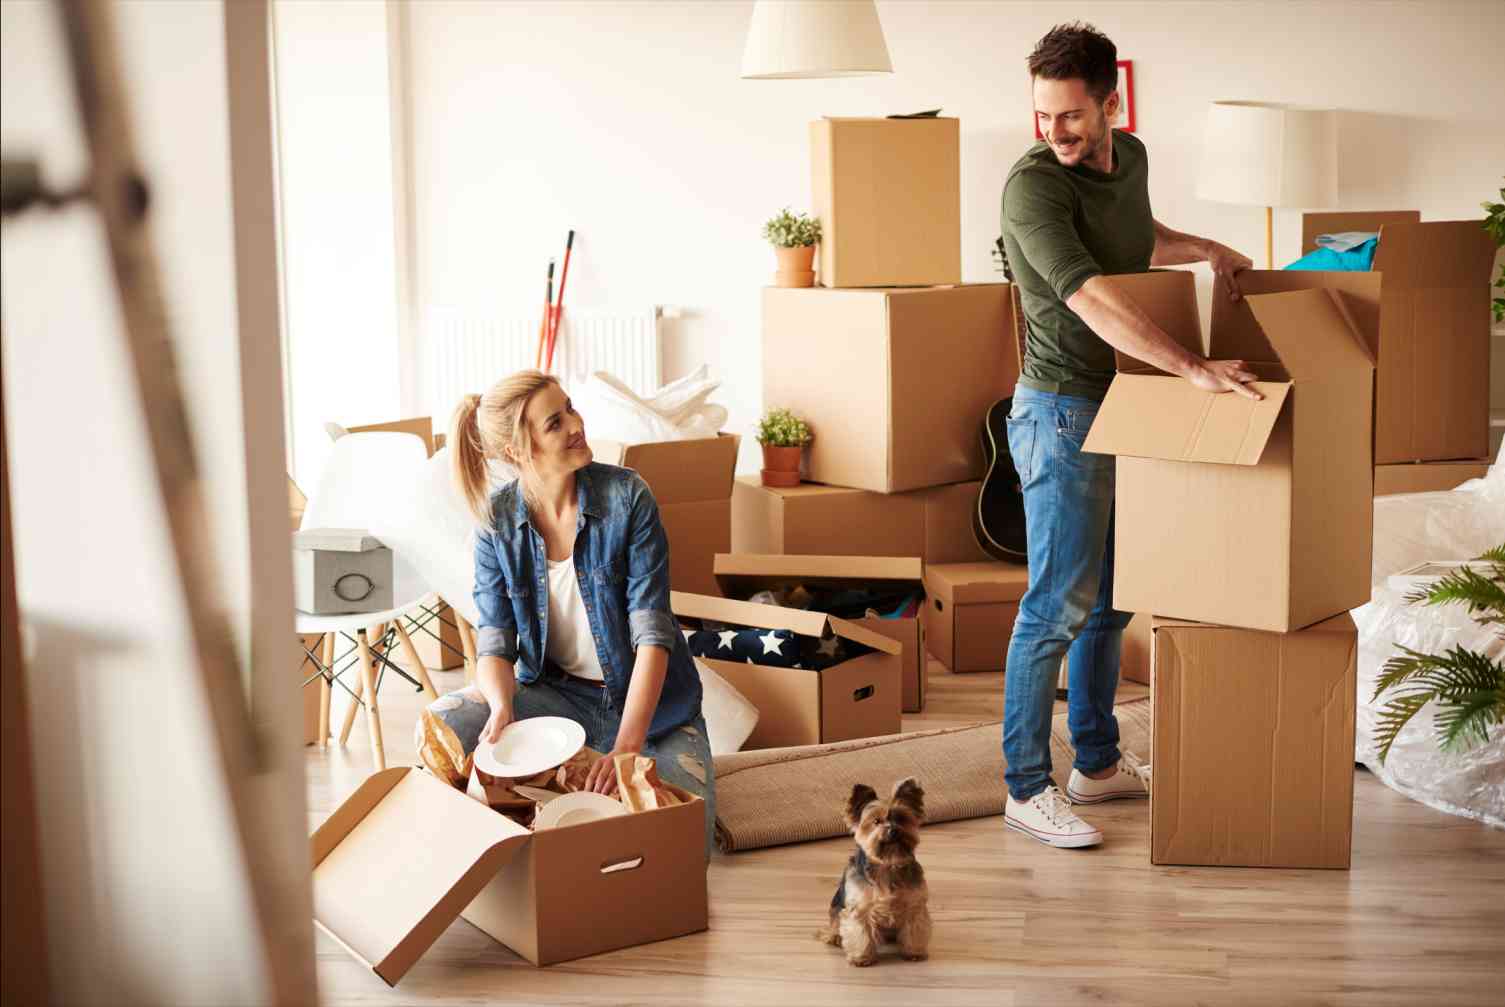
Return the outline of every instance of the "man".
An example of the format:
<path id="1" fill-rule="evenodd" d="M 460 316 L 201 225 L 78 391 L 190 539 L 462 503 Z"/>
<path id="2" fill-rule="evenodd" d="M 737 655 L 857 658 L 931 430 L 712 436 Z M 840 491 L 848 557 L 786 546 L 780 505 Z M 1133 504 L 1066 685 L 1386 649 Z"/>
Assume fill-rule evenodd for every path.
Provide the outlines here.
<path id="1" fill-rule="evenodd" d="M 1115 44 L 1089 25 L 1075 23 L 1052 28 L 1028 57 L 1037 120 L 1042 138 L 1011 168 L 1002 197 L 1002 224 L 1007 263 L 1019 288 L 1027 327 L 1023 368 L 1008 420 L 1008 443 L 1024 489 L 1030 575 L 1007 655 L 1003 740 L 1008 790 L 1005 826 L 1054 847 L 1087 847 L 1102 842 L 1102 832 L 1075 815 L 1072 804 L 1148 795 L 1147 768 L 1120 752 L 1118 725 L 1112 709 L 1118 678 L 1122 633 L 1130 616 L 1112 609 L 1115 470 L 1113 457 L 1081 452 L 1081 446 L 1115 371 L 1115 348 L 1207 390 L 1260 397 L 1244 383 L 1255 380 L 1242 361 L 1209 361 L 1180 347 L 1107 279 L 1110 274 L 1144 272 L 1151 267 L 1205 261 L 1227 282 L 1251 261 L 1217 242 L 1172 231 L 1153 219 L 1148 195 L 1146 150 L 1140 139 L 1110 127 L 1119 105 Z M 1065 795 L 1052 783 L 1049 743 L 1054 691 L 1061 659 L 1069 651 L 1069 725 L 1077 755 Z"/>

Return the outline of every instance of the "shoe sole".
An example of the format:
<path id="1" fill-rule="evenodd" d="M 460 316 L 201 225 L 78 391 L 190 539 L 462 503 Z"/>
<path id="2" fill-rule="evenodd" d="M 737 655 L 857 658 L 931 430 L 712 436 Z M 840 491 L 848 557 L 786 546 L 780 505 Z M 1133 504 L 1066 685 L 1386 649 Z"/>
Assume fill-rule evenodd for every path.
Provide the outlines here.
<path id="1" fill-rule="evenodd" d="M 1066 794 L 1073 804 L 1092 805 L 1114 800 L 1127 799 L 1141 799 L 1150 797 L 1147 791 L 1118 791 L 1091 797 L 1081 795 L 1068 787 Z"/>
<path id="2" fill-rule="evenodd" d="M 1074 836 L 1058 836 L 1039 832 L 1005 815 L 1004 820 L 1007 829 L 1021 833 L 1045 845 L 1057 848 L 1080 848 L 1098 845 L 1103 841 L 1102 832 L 1097 832 Z"/>

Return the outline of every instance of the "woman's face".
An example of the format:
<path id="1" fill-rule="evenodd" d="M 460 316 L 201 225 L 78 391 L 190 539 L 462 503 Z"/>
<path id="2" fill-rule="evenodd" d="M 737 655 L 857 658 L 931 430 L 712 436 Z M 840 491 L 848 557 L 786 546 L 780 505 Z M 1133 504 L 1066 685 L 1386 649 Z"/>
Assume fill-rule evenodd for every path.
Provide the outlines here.
<path id="1" fill-rule="evenodd" d="M 525 409 L 523 419 L 528 426 L 532 440 L 532 462 L 537 475 L 544 480 L 556 479 L 583 468 L 593 460 L 593 454 L 586 440 L 583 421 L 560 386 L 550 383 L 533 396 Z"/>

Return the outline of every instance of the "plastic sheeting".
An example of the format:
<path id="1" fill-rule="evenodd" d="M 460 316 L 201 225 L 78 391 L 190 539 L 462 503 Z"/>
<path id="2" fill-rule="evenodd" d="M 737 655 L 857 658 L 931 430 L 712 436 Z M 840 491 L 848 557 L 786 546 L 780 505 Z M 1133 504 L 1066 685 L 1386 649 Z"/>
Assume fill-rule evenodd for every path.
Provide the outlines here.
<path id="1" fill-rule="evenodd" d="M 1469 481 L 1453 491 L 1398 495 L 1376 498 L 1371 602 L 1351 612 L 1359 630 L 1357 729 L 1355 757 L 1391 788 L 1435 809 L 1505 828 L 1505 731 L 1497 730 L 1487 743 L 1459 754 L 1439 751 L 1434 728 L 1435 704 L 1424 708 L 1401 732 L 1382 766 L 1373 739 L 1379 712 L 1386 699 L 1373 700 L 1375 684 L 1386 662 L 1403 646 L 1425 653 L 1438 653 L 1457 645 L 1482 652 L 1497 660 L 1505 659 L 1505 635 L 1474 622 L 1461 606 L 1429 606 L 1406 604 L 1403 591 L 1388 588 L 1387 577 L 1424 561 L 1469 559 L 1505 541 L 1505 455 L 1503 451 L 1485 478 Z"/>

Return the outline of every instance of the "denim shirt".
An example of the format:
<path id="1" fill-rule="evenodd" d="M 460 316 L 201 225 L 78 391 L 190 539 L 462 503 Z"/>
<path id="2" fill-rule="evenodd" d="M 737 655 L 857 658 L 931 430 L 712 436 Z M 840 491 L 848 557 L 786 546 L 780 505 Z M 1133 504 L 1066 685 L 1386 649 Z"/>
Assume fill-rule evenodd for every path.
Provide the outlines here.
<path id="1" fill-rule="evenodd" d="M 593 462 L 577 472 L 578 515 L 573 560 L 609 699 L 618 717 L 623 713 L 638 646 L 653 645 L 669 650 L 668 670 L 648 734 L 651 741 L 694 719 L 701 711 L 702 687 L 698 673 L 670 607 L 669 546 L 655 500 L 643 479 L 633 470 Z M 548 567 L 544 540 L 531 523 L 520 484 L 514 480 L 492 495 L 492 529 L 477 528 L 474 598 L 480 613 L 477 640 L 478 657 L 498 657 L 513 662 L 517 681 L 534 684 L 543 674 L 548 628 Z"/>

